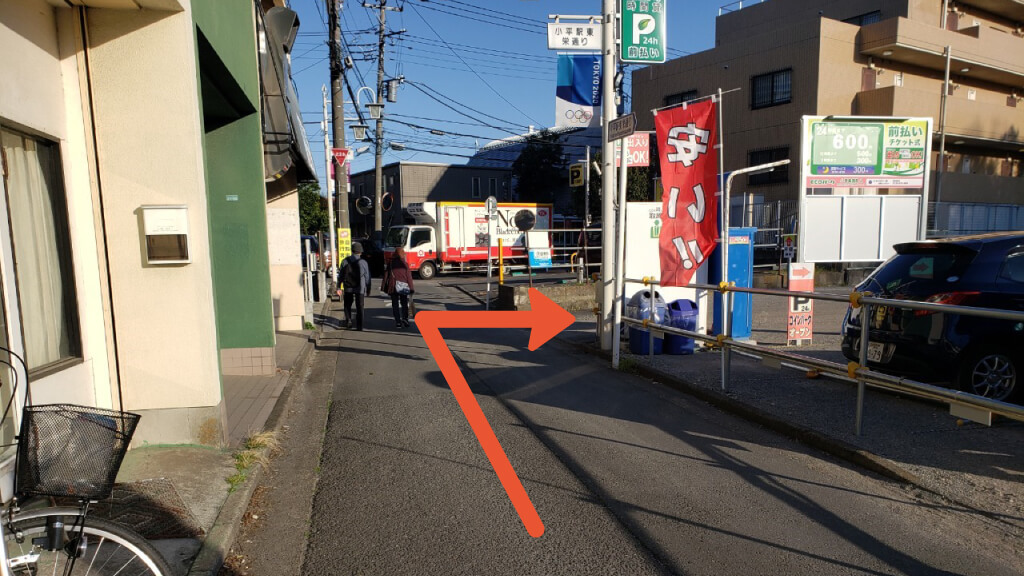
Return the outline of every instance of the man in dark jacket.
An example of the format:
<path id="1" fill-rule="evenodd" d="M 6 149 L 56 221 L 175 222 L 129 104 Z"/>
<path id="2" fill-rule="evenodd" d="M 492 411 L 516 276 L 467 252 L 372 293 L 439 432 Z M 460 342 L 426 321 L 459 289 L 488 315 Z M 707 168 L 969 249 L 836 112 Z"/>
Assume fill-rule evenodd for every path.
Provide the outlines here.
<path id="1" fill-rule="evenodd" d="M 362 258 L 363 248 L 359 242 L 353 242 L 351 247 L 352 255 L 346 258 L 343 262 L 339 272 L 340 283 L 344 290 L 344 309 L 347 328 L 354 328 L 359 331 L 363 330 L 364 306 L 364 299 L 370 289 L 371 277 L 368 263 Z M 352 306 L 354 302 L 356 307 L 356 314 L 353 324 Z"/>

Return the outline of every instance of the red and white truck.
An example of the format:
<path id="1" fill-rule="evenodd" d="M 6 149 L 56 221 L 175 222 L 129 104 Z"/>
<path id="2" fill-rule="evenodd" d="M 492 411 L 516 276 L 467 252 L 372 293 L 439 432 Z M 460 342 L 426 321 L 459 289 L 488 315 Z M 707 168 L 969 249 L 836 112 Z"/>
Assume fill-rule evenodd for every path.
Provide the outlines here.
<path id="1" fill-rule="evenodd" d="M 485 270 L 489 252 L 491 258 L 498 259 L 498 239 L 502 240 L 502 255 L 504 259 L 525 261 L 527 257 L 525 235 L 516 223 L 524 220 L 534 220 L 532 228 L 538 230 L 550 229 L 552 222 L 552 205 L 532 203 L 498 203 L 495 218 L 491 227 L 491 242 L 488 250 L 488 213 L 484 202 L 453 202 L 410 203 L 406 210 L 415 220 L 415 224 L 391 226 L 385 240 L 385 255 L 388 260 L 399 245 L 406 248 L 406 259 L 410 270 L 417 271 L 420 278 L 429 279 L 439 272 Z M 530 249 L 550 247 L 550 239 L 545 247 L 530 245 Z"/>

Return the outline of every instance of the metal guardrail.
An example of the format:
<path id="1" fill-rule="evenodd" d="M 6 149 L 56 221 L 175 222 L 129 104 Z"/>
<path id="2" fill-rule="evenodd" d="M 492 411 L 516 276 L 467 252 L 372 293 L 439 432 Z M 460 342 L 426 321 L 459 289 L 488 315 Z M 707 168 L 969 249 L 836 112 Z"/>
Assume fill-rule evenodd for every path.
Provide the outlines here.
<path id="1" fill-rule="evenodd" d="M 730 353 L 734 349 L 741 354 L 764 362 L 768 358 L 779 361 L 778 366 L 803 370 L 811 369 L 844 381 L 856 382 L 858 386 L 855 432 L 859 437 L 862 432 L 865 386 L 869 386 L 912 396 L 966 407 L 1024 422 L 1024 407 L 909 379 L 884 374 L 867 368 L 867 353 L 870 336 L 870 328 L 862 324 L 859 362 L 850 362 L 846 365 L 730 339 L 733 293 L 744 293 L 783 297 L 805 297 L 811 299 L 846 303 L 863 309 L 860 318 L 870 318 L 871 306 L 883 306 L 1009 320 L 1024 321 L 1024 312 L 888 299 L 874 297 L 868 292 L 853 292 L 846 296 L 811 292 L 734 287 L 724 283 L 720 285 L 692 284 L 685 287 L 701 290 L 716 291 L 728 296 L 724 334 L 708 335 L 633 318 L 622 318 L 623 322 L 647 329 L 651 340 L 647 354 L 653 354 L 655 331 L 692 338 L 722 348 L 722 391 L 728 390 Z M 650 278 L 625 280 L 655 287 L 661 284 Z"/>

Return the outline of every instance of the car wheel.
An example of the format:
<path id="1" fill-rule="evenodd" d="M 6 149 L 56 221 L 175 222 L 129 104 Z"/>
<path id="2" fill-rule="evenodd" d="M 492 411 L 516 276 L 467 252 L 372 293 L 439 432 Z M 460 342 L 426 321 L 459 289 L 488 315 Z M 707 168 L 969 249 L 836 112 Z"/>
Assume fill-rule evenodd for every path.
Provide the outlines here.
<path id="1" fill-rule="evenodd" d="M 1015 396 L 1019 392 L 1018 383 L 1022 376 L 1021 371 L 1022 365 L 1018 357 L 1003 348 L 996 347 L 976 350 L 966 356 L 960 366 L 958 384 L 962 391 L 1000 401 L 1007 401 Z"/>
<path id="2" fill-rule="evenodd" d="M 428 261 L 422 263 L 418 271 L 418 274 L 421 279 L 426 280 L 432 279 L 436 274 L 436 265 L 432 262 Z"/>

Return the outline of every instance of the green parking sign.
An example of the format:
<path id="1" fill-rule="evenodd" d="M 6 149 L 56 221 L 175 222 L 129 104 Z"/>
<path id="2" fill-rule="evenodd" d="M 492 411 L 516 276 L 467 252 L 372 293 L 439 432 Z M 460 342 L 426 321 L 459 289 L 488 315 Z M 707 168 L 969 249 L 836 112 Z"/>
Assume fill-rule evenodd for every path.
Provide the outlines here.
<path id="1" fill-rule="evenodd" d="M 620 58 L 621 62 L 648 64 L 665 62 L 667 48 L 665 36 L 665 13 L 667 0 L 621 0 L 620 9 L 620 29 L 621 49 Z"/>

